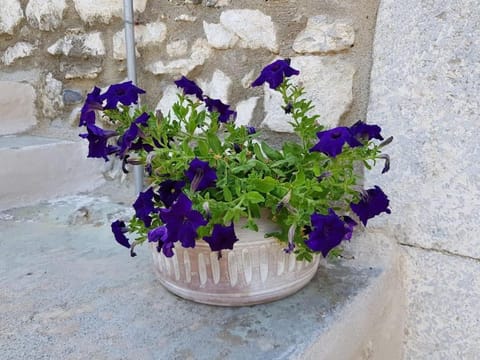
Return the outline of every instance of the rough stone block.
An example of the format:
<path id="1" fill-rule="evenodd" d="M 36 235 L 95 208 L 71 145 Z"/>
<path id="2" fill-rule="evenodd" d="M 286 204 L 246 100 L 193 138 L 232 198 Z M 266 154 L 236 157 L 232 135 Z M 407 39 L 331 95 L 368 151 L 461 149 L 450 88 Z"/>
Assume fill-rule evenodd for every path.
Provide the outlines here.
<path id="1" fill-rule="evenodd" d="M 192 15 L 186 14 L 182 14 L 178 16 L 173 19 L 178 22 L 178 21 L 189 22 L 195 22 L 197 19 L 197 17 Z"/>
<path id="2" fill-rule="evenodd" d="M 238 45 L 242 47 L 255 49 L 258 48 L 266 48 L 275 53 L 278 53 L 279 47 L 277 39 L 275 26 L 270 16 L 266 15 L 259 10 L 243 9 L 237 10 L 225 10 L 220 16 L 220 23 L 228 30 L 238 36 L 241 40 Z"/>
<path id="3" fill-rule="evenodd" d="M 82 33 L 77 29 L 73 29 L 70 34 L 68 34 L 51 45 L 47 50 L 51 55 L 63 55 L 65 56 L 83 58 L 104 56 L 106 52 L 101 33 L 100 32 Z"/>
<path id="4" fill-rule="evenodd" d="M 222 24 L 218 24 L 208 23 L 204 21 L 203 24 L 204 31 L 208 41 L 209 45 L 214 48 L 221 49 L 226 49 L 233 48 L 240 38 L 232 32 L 225 28 Z"/>
<path id="5" fill-rule="evenodd" d="M 199 81 L 198 84 L 203 90 L 205 94 L 214 99 L 220 99 L 223 103 L 228 103 L 229 99 L 229 92 L 232 84 L 232 80 L 225 74 L 221 71 L 217 69 L 214 72 L 210 81 Z"/>
<path id="6" fill-rule="evenodd" d="M 64 74 L 64 78 L 68 80 L 69 79 L 93 79 L 97 78 L 98 74 L 102 72 L 103 68 L 99 66 L 88 63 L 88 64 L 83 63 L 81 64 L 75 64 L 68 62 L 62 62 L 60 65 L 60 69 Z"/>
<path id="7" fill-rule="evenodd" d="M 113 42 L 113 58 L 117 60 L 125 60 L 126 58 L 126 49 L 125 32 L 122 30 L 115 33 L 112 40 Z M 137 49 L 137 46 L 135 46 L 135 53 L 136 57 L 140 57 L 141 56 Z"/>
<path id="8" fill-rule="evenodd" d="M 161 22 L 157 22 L 144 25 L 136 25 L 134 31 L 136 45 L 136 56 L 139 57 L 140 55 L 137 48 L 142 48 L 160 45 L 165 40 L 167 31 L 166 25 Z M 113 55 L 114 59 L 121 60 L 127 59 L 126 58 L 125 32 L 122 30 L 115 33 L 113 37 Z"/>
<path id="9" fill-rule="evenodd" d="M 96 22 L 109 23 L 113 17 L 118 17 L 123 18 L 123 2 L 119 0 L 104 0 L 100 1 L 94 0 L 73 0 L 74 2 L 75 8 L 83 21 L 90 24 Z M 136 12 L 144 12 L 146 6 L 147 0 L 133 0 L 133 7 Z"/>
<path id="10" fill-rule="evenodd" d="M 0 34 L 4 33 L 13 34 L 14 29 L 20 22 L 24 17 L 20 2 L 19 0 L 2 0 L 1 6 L 0 17 Z"/>
<path id="11" fill-rule="evenodd" d="M 65 89 L 62 95 L 64 104 L 68 104 L 69 105 L 81 103 L 83 99 L 83 96 L 81 92 L 77 90 L 67 89 Z"/>
<path id="12" fill-rule="evenodd" d="M 293 44 L 293 50 L 298 53 L 321 53 L 336 52 L 350 48 L 354 43 L 355 33 L 352 25 L 350 22 L 343 20 L 330 21 L 326 16 L 320 15 L 309 18 L 305 29 L 298 35 Z"/>
<path id="13" fill-rule="evenodd" d="M 300 71 L 300 75 L 291 77 L 293 83 L 302 83 L 306 91 L 306 97 L 311 100 L 315 107 L 310 113 L 320 115 L 318 122 L 328 128 L 337 126 L 342 115 L 349 110 L 353 99 L 352 91 L 353 81 L 355 70 L 352 65 L 344 61 L 325 58 L 317 56 L 301 56 L 292 58 L 291 66 Z M 278 132 L 294 132 L 289 122 L 291 118 L 281 107 L 283 103 L 281 96 L 278 92 L 270 89 L 268 85 L 264 85 L 264 89 L 265 93 L 264 104 L 266 116 L 261 125 Z"/>
<path id="14" fill-rule="evenodd" d="M 45 78 L 45 84 L 41 96 L 41 100 L 43 105 L 42 110 L 44 116 L 48 118 L 53 119 L 59 112 L 64 107 L 62 94 L 63 86 L 62 82 L 54 78 L 52 74 L 48 73 Z"/>
<path id="15" fill-rule="evenodd" d="M 141 25 L 135 26 L 135 36 L 137 45 L 141 48 L 153 46 L 157 46 L 163 43 L 166 37 L 167 31 L 166 25 L 162 22 L 154 22 L 152 23 L 148 23 L 145 25 Z"/>
<path id="16" fill-rule="evenodd" d="M 35 107 L 36 93 L 34 89 L 30 84 L 11 81 L 0 81 L 0 110 L 2 114 L 0 118 L 0 135 L 20 133 L 27 130 L 36 125 L 36 116 Z"/>
<path id="17" fill-rule="evenodd" d="M 172 41 L 166 45 L 166 49 L 167 53 L 170 57 L 179 57 L 184 56 L 187 54 L 188 50 L 188 42 L 185 38 L 180 40 Z"/>
<path id="18" fill-rule="evenodd" d="M 235 124 L 239 126 L 243 125 L 245 126 L 249 125 L 253 117 L 253 114 L 257 104 L 259 97 L 251 97 L 251 98 L 239 102 L 236 107 L 237 114 L 237 118 L 235 120 Z"/>
<path id="19" fill-rule="evenodd" d="M 65 0 L 30 0 L 25 11 L 29 24 L 35 28 L 46 31 L 51 31 L 59 27 L 62 22 L 63 17 L 63 13 L 66 7 L 66 3 Z"/>
<path id="20" fill-rule="evenodd" d="M 29 43 L 25 42 L 19 42 L 14 45 L 6 49 L 1 59 L 4 64 L 8 66 L 15 62 L 18 59 L 27 57 L 31 55 L 36 48 L 35 46 Z"/>
<path id="21" fill-rule="evenodd" d="M 154 74 L 161 74 L 182 75 L 186 76 L 197 67 L 203 65 L 207 59 L 211 54 L 212 50 L 205 39 L 197 39 L 192 46 L 190 58 L 173 60 L 167 63 L 165 63 L 161 60 L 146 66 L 146 70 L 151 72 Z"/>

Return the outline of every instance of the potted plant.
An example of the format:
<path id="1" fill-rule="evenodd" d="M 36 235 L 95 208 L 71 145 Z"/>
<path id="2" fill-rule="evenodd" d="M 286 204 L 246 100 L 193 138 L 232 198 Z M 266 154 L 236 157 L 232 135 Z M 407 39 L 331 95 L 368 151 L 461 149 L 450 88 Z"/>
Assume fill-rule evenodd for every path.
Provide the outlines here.
<path id="1" fill-rule="evenodd" d="M 319 115 L 312 114 L 313 104 L 304 97 L 304 90 L 289 80 L 300 72 L 292 68 L 289 59 L 280 59 L 265 67 L 251 86 L 259 86 L 265 83 L 282 95 L 284 112 L 291 115 L 291 123 L 298 141 L 285 141 L 279 150 L 261 139 L 260 132 L 252 127 L 235 125 L 235 112 L 227 104 L 207 96 L 195 82 L 183 77 L 174 82 L 181 91 L 169 114 L 154 113 L 143 107 L 131 107 L 145 91 L 128 82 L 111 85 L 104 93 L 97 86 L 88 94 L 81 112 L 80 126 L 86 126 L 86 133 L 79 135 L 89 141 L 88 157 L 101 158 L 118 157 L 126 164 L 144 164 L 147 184 L 134 203 L 135 215 L 127 222 L 120 219 L 112 223 L 112 230 L 117 242 L 130 250 L 131 256 L 135 256 L 134 247 L 144 242 L 152 244 L 154 261 L 163 285 L 180 296 L 200 302 L 223 305 L 243 305 L 269 301 L 289 295 L 305 285 L 316 273 L 320 254 L 324 256 L 335 251 L 342 241 L 350 240 L 354 227 L 360 222 L 366 225 L 369 219 L 383 212 L 389 213 L 389 199 L 378 186 L 364 191 L 359 184 L 359 165 L 369 169 L 380 159 L 384 160 L 383 173 L 389 170 L 389 157 L 380 151 L 391 139 L 384 140 L 379 126 L 358 122 L 352 126 L 326 129 L 317 122 Z M 95 122 L 100 112 L 110 129 L 100 128 Z"/>

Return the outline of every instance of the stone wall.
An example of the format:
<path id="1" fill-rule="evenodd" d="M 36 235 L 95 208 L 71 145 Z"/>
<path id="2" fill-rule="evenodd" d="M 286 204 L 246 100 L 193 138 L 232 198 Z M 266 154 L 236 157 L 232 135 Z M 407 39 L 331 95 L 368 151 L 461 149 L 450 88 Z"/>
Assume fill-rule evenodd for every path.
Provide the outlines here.
<path id="1" fill-rule="evenodd" d="M 268 135 L 271 131 L 285 133 L 292 131 L 278 106 L 279 99 L 268 89 L 250 89 L 249 85 L 261 68 L 278 57 L 291 57 L 293 66 L 302 70 L 297 80 L 302 82 L 312 96 L 322 122 L 331 127 L 341 122 L 347 124 L 365 117 L 369 78 L 371 41 L 378 1 L 302 0 L 298 1 L 276 0 L 267 1 L 249 0 L 160 1 L 134 0 L 138 85 L 148 92 L 143 102 L 166 111 L 174 98 L 173 80 L 183 75 L 197 81 L 209 96 L 219 98 L 231 104 L 238 111 L 238 122 L 263 127 Z M 126 79 L 126 59 L 123 26 L 123 0 L 3 0 L 0 16 L 0 107 L 9 111 L 0 120 L 0 134 L 25 132 L 64 138 L 77 138 L 77 120 L 82 101 L 94 85 L 104 87 Z"/>
<path id="2" fill-rule="evenodd" d="M 378 16 L 374 48 L 370 102 L 368 112 L 368 120 L 381 126 L 385 133 L 394 135 L 395 139 L 388 149 L 392 162 L 392 170 L 386 174 L 376 176 L 371 172 L 366 180 L 369 184 L 378 184 L 388 191 L 392 212 L 391 216 L 380 217 L 374 222 L 386 236 L 400 244 L 405 263 L 406 293 L 405 359 L 477 359 L 480 340 L 480 308 L 477 301 L 480 294 L 480 248 L 477 241 L 480 228 L 477 217 L 480 211 L 480 149 L 478 137 L 480 101 L 480 70 L 478 58 L 480 51 L 480 8 L 475 0 L 448 1 L 382 0 Z"/>

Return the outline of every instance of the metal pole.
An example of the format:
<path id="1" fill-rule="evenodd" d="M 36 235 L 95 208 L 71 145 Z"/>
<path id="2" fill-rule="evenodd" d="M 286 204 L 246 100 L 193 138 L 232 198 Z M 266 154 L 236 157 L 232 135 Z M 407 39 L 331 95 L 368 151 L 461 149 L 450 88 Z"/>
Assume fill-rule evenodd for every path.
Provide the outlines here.
<path id="1" fill-rule="evenodd" d="M 135 85 L 137 83 L 136 70 L 135 38 L 134 33 L 134 21 L 133 0 L 124 0 L 124 22 L 125 36 L 127 63 L 127 73 L 128 79 L 132 81 Z M 135 188 L 135 192 L 138 193 L 142 191 L 144 187 L 144 170 L 142 165 L 133 165 L 134 174 Z"/>

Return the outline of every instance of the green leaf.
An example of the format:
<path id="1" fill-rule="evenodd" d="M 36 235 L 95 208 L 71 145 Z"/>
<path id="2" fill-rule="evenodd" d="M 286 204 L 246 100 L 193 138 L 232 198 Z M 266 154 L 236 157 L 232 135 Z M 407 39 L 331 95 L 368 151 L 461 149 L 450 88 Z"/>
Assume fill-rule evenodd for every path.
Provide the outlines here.
<path id="1" fill-rule="evenodd" d="M 265 199 L 259 192 L 255 191 L 252 191 L 245 194 L 245 199 L 250 202 L 255 204 L 258 203 L 265 201 Z"/>
<path id="2" fill-rule="evenodd" d="M 220 141 L 216 135 L 211 133 L 208 133 L 207 136 L 207 140 L 209 145 L 211 149 L 213 149 L 216 154 L 218 154 L 222 153 L 222 146 Z"/>
<path id="3" fill-rule="evenodd" d="M 250 182 L 252 186 L 256 190 L 257 190 L 262 193 L 268 193 L 272 191 L 275 187 L 277 183 L 276 180 L 269 176 L 266 177 L 262 179 L 252 179 Z"/>
<path id="4" fill-rule="evenodd" d="M 199 152 L 199 154 L 203 156 L 207 156 L 209 152 L 209 148 L 207 142 L 203 140 L 199 140 L 197 145 Z"/>
<path id="5" fill-rule="evenodd" d="M 274 149 L 264 142 L 262 142 L 261 146 L 263 151 L 267 156 L 269 158 L 273 160 L 278 160 L 283 159 L 283 157 L 282 153 Z"/>
<path id="6" fill-rule="evenodd" d="M 248 207 L 250 211 L 251 216 L 253 216 L 255 218 L 259 218 L 261 217 L 260 208 L 258 204 L 254 204 L 250 203 L 250 205 Z"/>
<path id="7" fill-rule="evenodd" d="M 258 226 L 253 219 L 248 219 L 247 224 L 246 222 L 245 228 L 255 231 L 258 231 Z"/>
<path id="8" fill-rule="evenodd" d="M 228 187 L 224 187 L 223 190 L 223 194 L 225 201 L 230 202 L 233 200 L 232 194 L 229 188 Z"/>
<path id="9" fill-rule="evenodd" d="M 256 166 L 256 161 L 252 159 L 253 160 L 250 160 L 245 164 L 238 166 L 232 169 L 232 173 L 235 174 L 237 174 L 241 172 L 247 172 Z"/>
<path id="10" fill-rule="evenodd" d="M 295 182 L 294 181 L 295 186 L 302 186 L 305 182 L 305 175 L 303 169 L 300 169 L 296 175 Z"/>
<path id="11" fill-rule="evenodd" d="M 226 224 L 232 222 L 235 216 L 235 211 L 232 209 L 228 209 L 223 218 L 223 223 Z"/>
<path id="12" fill-rule="evenodd" d="M 188 142 L 186 141 L 185 141 L 180 145 L 182 145 L 182 149 L 185 155 L 193 156 L 193 151 Z"/>
<path id="13" fill-rule="evenodd" d="M 284 152 L 285 153 L 298 154 L 302 154 L 304 150 L 303 149 L 299 144 L 294 143 L 290 142 L 285 142 L 287 143 L 284 143 L 282 148 Z"/>
<path id="14" fill-rule="evenodd" d="M 259 144 L 258 143 L 254 143 L 253 146 L 254 153 L 257 159 L 263 162 L 264 162 L 267 160 L 268 160 L 264 155 Z"/>

